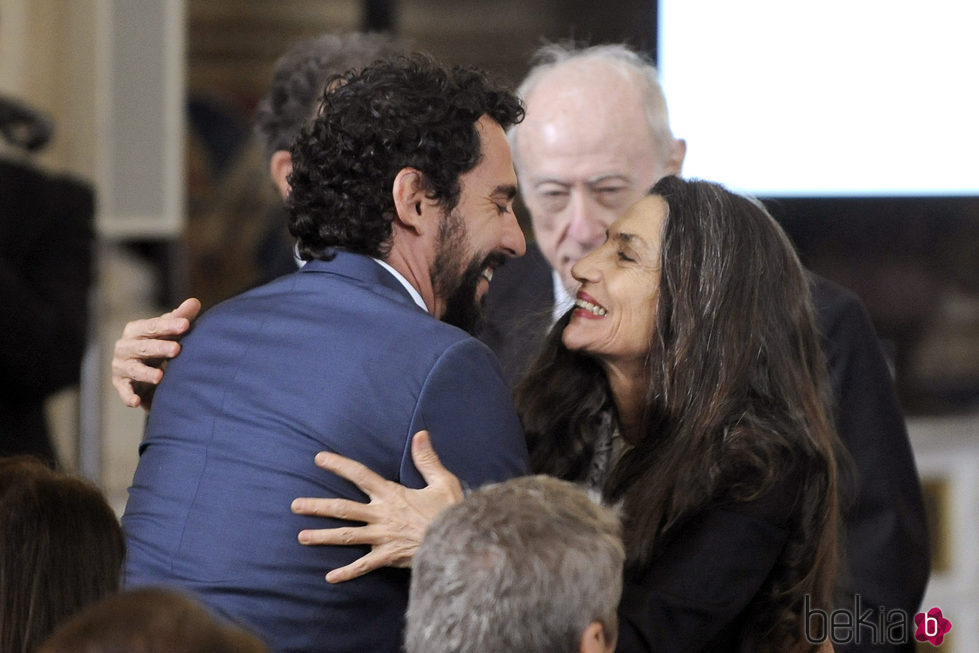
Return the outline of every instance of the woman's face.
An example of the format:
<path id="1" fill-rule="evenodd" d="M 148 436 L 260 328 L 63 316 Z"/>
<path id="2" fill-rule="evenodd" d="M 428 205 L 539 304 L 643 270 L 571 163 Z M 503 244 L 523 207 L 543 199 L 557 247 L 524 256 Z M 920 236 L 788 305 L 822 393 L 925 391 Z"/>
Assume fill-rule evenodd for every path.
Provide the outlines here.
<path id="1" fill-rule="evenodd" d="M 660 281 L 662 240 L 669 207 L 661 196 L 649 195 L 635 204 L 619 219 L 610 226 L 605 243 L 576 263 L 572 269 L 572 275 L 580 284 L 571 318 L 562 335 L 563 343 L 570 349 L 589 353 L 603 361 L 618 366 L 641 365 L 648 352 L 655 323 Z"/>

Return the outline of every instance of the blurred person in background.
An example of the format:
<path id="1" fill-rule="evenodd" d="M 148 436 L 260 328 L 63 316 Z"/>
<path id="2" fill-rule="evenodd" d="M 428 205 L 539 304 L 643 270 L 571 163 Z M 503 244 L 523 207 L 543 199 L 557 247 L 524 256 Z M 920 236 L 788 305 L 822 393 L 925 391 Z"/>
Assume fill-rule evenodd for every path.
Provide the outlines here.
<path id="1" fill-rule="evenodd" d="M 45 417 L 45 402 L 53 393 L 78 383 L 87 334 L 89 290 L 92 282 L 94 191 L 88 183 L 68 175 L 48 173 L 29 162 L 25 154 L 42 148 L 52 133 L 49 119 L 15 99 L 0 97 L 0 136 L 24 154 L 16 159 L 0 159 L 0 307 L 0 333 L 4 334 L 0 348 L 0 456 L 31 453 L 53 465 L 58 460 Z"/>
<path id="2" fill-rule="evenodd" d="M 246 149 L 245 160 L 234 167 L 230 181 L 220 189 L 216 206 L 204 212 L 200 220 L 198 253 L 201 261 L 201 275 L 214 274 L 215 261 L 223 261 L 216 269 L 233 272 L 208 282 L 214 290 L 210 300 L 224 299 L 248 286 L 267 281 L 294 270 L 299 261 L 295 253 L 295 239 L 288 235 L 286 209 L 282 202 L 289 194 L 288 176 L 292 171 L 291 145 L 300 130 L 314 114 L 328 79 L 352 69 L 360 68 L 380 58 L 401 53 L 405 48 L 401 41 L 389 35 L 352 32 L 340 34 L 326 34 L 297 43 L 276 62 L 271 83 L 256 110 L 255 131 L 259 146 Z M 177 340 L 199 313 L 202 305 L 198 298 L 189 298 L 175 309 L 156 318 L 132 321 L 126 325 L 122 338 L 116 343 L 112 367 L 112 382 L 128 406 L 150 408 L 155 387 L 162 377 L 162 361 L 172 358 L 181 350 Z M 261 213 L 240 226 L 235 206 L 253 214 L 257 206 Z M 255 241 L 259 246 L 262 272 L 257 274 L 252 264 Z M 269 177 L 277 200 L 267 202 Z M 244 243 L 235 244 L 239 231 L 249 234 Z M 257 157 L 263 157 L 261 166 L 250 165 Z"/>

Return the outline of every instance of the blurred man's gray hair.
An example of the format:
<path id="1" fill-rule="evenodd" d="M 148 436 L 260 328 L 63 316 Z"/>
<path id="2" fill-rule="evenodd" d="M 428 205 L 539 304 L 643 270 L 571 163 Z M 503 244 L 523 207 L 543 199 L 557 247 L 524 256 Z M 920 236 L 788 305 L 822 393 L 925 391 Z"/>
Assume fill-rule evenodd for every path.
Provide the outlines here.
<path id="1" fill-rule="evenodd" d="M 410 653 L 438 653 L 478 651 L 533 653 L 578 652 L 583 632 L 593 623 L 600 623 L 606 642 L 614 643 L 617 633 L 617 606 L 621 596 L 624 555 L 618 515 L 574 484 L 545 476 L 529 476 L 482 488 L 442 513 L 431 525 L 414 559 L 407 621 L 406 650 Z"/>

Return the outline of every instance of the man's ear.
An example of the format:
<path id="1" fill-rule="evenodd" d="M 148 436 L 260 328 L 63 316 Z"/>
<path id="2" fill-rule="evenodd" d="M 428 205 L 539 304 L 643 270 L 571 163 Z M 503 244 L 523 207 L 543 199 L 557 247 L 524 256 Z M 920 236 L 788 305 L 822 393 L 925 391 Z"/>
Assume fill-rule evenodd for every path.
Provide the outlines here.
<path id="1" fill-rule="evenodd" d="M 269 169 L 271 177 L 283 200 L 287 198 L 291 190 L 290 186 L 287 180 L 293 169 L 291 154 L 288 150 L 277 150 L 272 155 L 269 164 Z"/>
<path id="2" fill-rule="evenodd" d="M 430 223 L 432 209 L 437 209 L 437 203 L 427 196 L 427 192 L 423 185 L 423 174 L 415 168 L 405 167 L 395 177 L 392 190 L 397 219 L 402 226 L 420 234 L 427 228 Z"/>
<path id="3" fill-rule="evenodd" d="M 668 157 L 666 169 L 666 175 L 671 175 L 680 176 L 682 171 L 682 167 L 686 151 L 686 143 L 684 139 L 676 139 L 673 147 Z"/>
<path id="4" fill-rule="evenodd" d="M 611 641 L 607 640 L 605 634 L 605 627 L 599 621 L 592 621 L 586 628 L 582 635 L 579 646 L 579 653 L 612 653 L 615 648 L 615 643 L 614 635 Z"/>

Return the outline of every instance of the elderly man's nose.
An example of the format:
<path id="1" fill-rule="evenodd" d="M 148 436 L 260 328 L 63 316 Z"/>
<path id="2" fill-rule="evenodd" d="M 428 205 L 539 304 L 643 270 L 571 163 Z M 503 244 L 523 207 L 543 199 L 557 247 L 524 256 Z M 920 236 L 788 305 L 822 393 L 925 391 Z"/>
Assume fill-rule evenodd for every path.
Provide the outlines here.
<path id="1" fill-rule="evenodd" d="M 587 200 L 579 195 L 571 202 L 568 232 L 568 236 L 577 242 L 583 245 L 589 250 L 600 244 L 604 240 L 605 227 L 593 214 L 588 205 Z"/>

